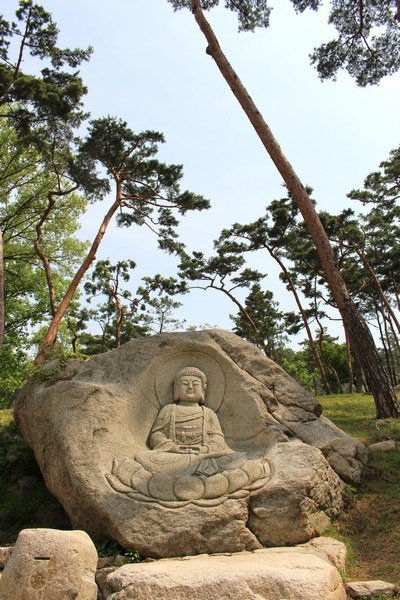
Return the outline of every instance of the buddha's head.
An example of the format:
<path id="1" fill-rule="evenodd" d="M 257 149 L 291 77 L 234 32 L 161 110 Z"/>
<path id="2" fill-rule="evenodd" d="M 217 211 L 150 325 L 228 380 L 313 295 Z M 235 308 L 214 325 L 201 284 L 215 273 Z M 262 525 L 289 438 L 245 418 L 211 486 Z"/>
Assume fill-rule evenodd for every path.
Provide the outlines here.
<path id="1" fill-rule="evenodd" d="M 207 386 L 207 379 L 205 374 L 195 367 L 186 367 L 180 370 L 176 375 L 174 379 L 174 402 L 196 402 L 202 405 L 205 401 L 205 394 Z"/>

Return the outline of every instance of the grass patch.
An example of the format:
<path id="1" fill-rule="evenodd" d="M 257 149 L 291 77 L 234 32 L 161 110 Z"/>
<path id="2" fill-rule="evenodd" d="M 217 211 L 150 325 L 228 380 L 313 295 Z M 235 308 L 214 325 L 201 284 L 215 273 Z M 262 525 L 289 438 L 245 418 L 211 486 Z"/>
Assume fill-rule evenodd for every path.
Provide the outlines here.
<path id="1" fill-rule="evenodd" d="M 400 586 L 400 419 L 376 420 L 375 406 L 372 396 L 366 395 L 354 394 L 350 395 L 323 396 L 318 398 L 324 409 L 323 414 L 344 431 L 368 445 L 387 440 L 395 440 L 398 445 L 396 450 L 386 452 L 370 451 L 368 464 L 364 472 L 362 481 L 357 487 L 353 496 L 353 500 L 347 509 L 333 525 L 333 537 L 340 537 L 351 550 L 351 562 L 348 573 L 352 579 L 369 580 L 378 579 L 385 580 Z"/>
<path id="2" fill-rule="evenodd" d="M 321 396 L 316 399 L 323 405 L 323 414 L 334 422 L 339 428 L 368 445 L 385 440 L 390 439 L 400 442 L 400 419 L 387 419 L 377 421 L 374 401 L 371 395 L 363 394 L 344 394 L 342 395 Z"/>

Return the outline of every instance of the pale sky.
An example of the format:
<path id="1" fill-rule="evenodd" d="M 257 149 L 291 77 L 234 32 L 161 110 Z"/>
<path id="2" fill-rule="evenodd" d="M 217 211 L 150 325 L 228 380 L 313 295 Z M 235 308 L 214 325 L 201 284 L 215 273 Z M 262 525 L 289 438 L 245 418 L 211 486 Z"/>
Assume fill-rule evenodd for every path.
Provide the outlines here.
<path id="1" fill-rule="evenodd" d="M 213 61 L 205 52 L 206 43 L 189 10 L 175 13 L 167 0 L 115 0 L 111 3 L 97 0 L 43 0 L 44 7 L 51 12 L 60 29 L 60 45 L 71 47 L 94 46 L 93 58 L 80 71 L 89 90 L 84 106 L 95 118 L 110 115 L 123 118 L 135 132 L 151 129 L 163 132 L 166 138 L 159 157 L 166 162 L 183 164 L 185 176 L 181 187 L 208 197 L 213 207 L 209 210 L 182 219 L 180 232 L 189 249 L 212 254 L 212 243 L 222 229 L 237 221 L 245 223 L 260 217 L 269 201 L 284 196 L 281 178 Z M 315 46 L 330 39 L 330 28 L 326 23 L 326 11 L 296 15 L 289 0 L 274 0 L 270 29 L 238 34 L 236 16 L 221 7 L 206 13 L 224 50 L 303 182 L 313 187 L 318 209 L 337 213 L 349 206 L 358 211 L 362 207 L 346 199 L 346 192 L 362 186 L 364 177 L 379 165 L 400 142 L 398 114 L 400 75 L 384 79 L 378 87 L 358 88 L 346 73 L 339 74 L 337 82 L 320 82 L 307 56 Z M 131 279 L 135 290 L 141 276 L 159 273 L 166 276 L 175 274 L 175 262 L 159 251 L 153 235 L 143 228 L 108 230 L 98 256 L 116 261 L 131 258 L 138 263 L 136 278 Z M 193 292 L 182 299 L 184 306 L 175 316 L 192 325 L 207 323 L 225 328 L 233 327 L 228 315 L 237 309 L 218 291 Z M 263 284 L 273 291 L 283 310 L 294 308 L 291 296 L 279 282 L 277 266 L 266 256 L 257 258 L 257 266 L 269 273 Z M 104 203 L 93 206 L 83 222 L 82 236 L 90 239 L 106 209 Z M 6 0 L 7 10 L 15 6 L 14 0 Z"/>

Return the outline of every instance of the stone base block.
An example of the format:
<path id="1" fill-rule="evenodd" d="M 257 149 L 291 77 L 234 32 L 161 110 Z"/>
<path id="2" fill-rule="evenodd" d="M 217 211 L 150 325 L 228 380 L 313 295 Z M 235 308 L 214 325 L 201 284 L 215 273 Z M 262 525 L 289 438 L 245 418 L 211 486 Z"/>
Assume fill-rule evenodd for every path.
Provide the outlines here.
<path id="1" fill-rule="evenodd" d="M 0 580 L 0 600 L 97 600 L 97 587 L 95 583 L 95 574 L 97 563 L 97 552 L 89 536 L 84 531 L 64 531 L 49 529 L 26 529 L 21 531 Z"/>
<path id="2" fill-rule="evenodd" d="M 235 598 L 246 600 L 347 600 L 346 590 L 338 570 L 329 561 L 314 553 L 311 547 L 296 547 L 294 548 L 272 548 L 226 555 L 202 555 L 177 559 L 167 559 L 146 563 L 126 565 L 109 573 L 100 583 L 104 600 L 164 600 L 168 598 L 176 600 L 231 600 Z"/>

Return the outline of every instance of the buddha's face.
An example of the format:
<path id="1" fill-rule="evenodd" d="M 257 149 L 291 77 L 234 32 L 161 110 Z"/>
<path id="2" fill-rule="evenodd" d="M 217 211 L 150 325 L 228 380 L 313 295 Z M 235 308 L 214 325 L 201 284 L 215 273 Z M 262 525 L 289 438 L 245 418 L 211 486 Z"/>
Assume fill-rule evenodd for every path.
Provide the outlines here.
<path id="1" fill-rule="evenodd" d="M 175 383 L 174 388 L 174 400 L 177 402 L 195 402 L 199 404 L 204 401 L 204 391 L 202 385 L 201 379 L 198 377 L 190 375 L 184 375 L 179 378 Z"/>

